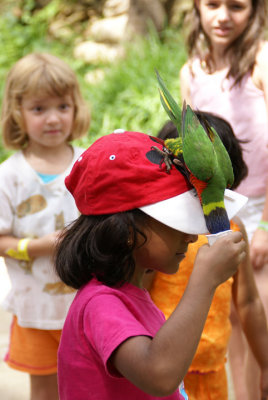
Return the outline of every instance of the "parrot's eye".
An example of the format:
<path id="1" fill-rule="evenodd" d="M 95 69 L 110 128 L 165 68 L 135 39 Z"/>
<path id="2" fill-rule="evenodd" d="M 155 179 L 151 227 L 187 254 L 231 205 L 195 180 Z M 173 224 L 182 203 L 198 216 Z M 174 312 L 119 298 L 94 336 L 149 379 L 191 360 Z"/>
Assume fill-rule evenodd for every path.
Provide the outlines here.
<path id="1" fill-rule="evenodd" d="M 162 151 L 168 155 L 172 155 L 172 153 L 168 148 L 163 146 Z"/>
<path id="2" fill-rule="evenodd" d="M 109 159 L 111 160 L 115 160 L 116 156 L 114 155 L 110 155 Z"/>

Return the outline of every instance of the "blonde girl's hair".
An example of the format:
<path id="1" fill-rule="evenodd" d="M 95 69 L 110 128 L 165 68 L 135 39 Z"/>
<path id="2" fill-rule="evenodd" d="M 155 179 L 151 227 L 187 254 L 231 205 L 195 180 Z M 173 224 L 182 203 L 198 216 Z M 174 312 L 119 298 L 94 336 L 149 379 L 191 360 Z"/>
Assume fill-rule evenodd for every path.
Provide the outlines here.
<path id="1" fill-rule="evenodd" d="M 256 56 L 261 43 L 264 38 L 267 21 L 267 0 L 252 0 L 252 12 L 247 26 L 243 33 L 226 49 L 226 53 L 229 53 L 230 57 L 230 68 L 227 77 L 234 77 L 234 85 L 239 84 L 245 75 L 252 70 L 256 61 Z M 196 57 L 200 58 L 201 62 L 206 66 L 209 73 L 213 73 L 213 62 L 210 42 L 203 29 L 201 24 L 199 11 L 195 3 L 189 12 L 185 20 L 186 39 L 186 43 L 191 65 L 191 61 Z"/>
<path id="2" fill-rule="evenodd" d="M 88 132 L 90 121 L 90 113 L 87 105 L 82 97 L 76 75 L 66 63 L 57 57 L 46 53 L 32 53 L 25 56 L 15 63 L 8 74 L 2 104 L 2 113 L 1 117 L 2 123 L 2 132 L 4 145 L 8 148 L 17 150 L 25 147 L 28 141 L 27 132 L 25 131 L 21 109 L 21 104 L 23 96 L 30 95 L 60 96 L 71 95 L 74 103 L 74 119 L 72 132 L 68 140 L 69 141 L 79 138 Z"/>

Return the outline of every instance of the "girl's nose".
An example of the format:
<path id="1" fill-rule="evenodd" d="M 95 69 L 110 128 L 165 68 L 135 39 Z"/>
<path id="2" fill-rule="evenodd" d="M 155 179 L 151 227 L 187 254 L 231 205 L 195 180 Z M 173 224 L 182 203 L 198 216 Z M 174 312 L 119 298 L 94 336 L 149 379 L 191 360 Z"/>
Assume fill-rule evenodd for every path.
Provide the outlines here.
<path id="1" fill-rule="evenodd" d="M 192 243 L 197 241 L 198 237 L 198 235 L 192 234 L 186 234 L 186 238 L 185 239 L 186 243 Z"/>
<path id="2" fill-rule="evenodd" d="M 49 110 L 48 114 L 47 115 L 47 123 L 50 124 L 57 123 L 59 120 L 59 116 L 57 111 L 55 110 Z"/>
<path id="3" fill-rule="evenodd" d="M 224 5 L 223 5 L 219 8 L 218 13 L 218 20 L 221 22 L 225 21 L 229 19 L 229 15 L 228 8 Z"/>

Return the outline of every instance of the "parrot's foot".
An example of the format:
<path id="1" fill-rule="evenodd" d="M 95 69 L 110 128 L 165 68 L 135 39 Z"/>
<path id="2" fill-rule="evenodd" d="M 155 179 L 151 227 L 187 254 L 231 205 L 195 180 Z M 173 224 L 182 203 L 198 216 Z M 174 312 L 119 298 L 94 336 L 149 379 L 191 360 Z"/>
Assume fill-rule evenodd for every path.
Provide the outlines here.
<path id="1" fill-rule="evenodd" d="M 161 150 L 157 147 L 156 146 L 152 146 L 152 149 L 156 150 L 158 153 L 162 155 L 162 158 L 160 162 L 160 168 L 163 162 L 166 166 L 168 174 L 172 166 L 172 160 L 170 159 L 171 153 L 165 148 L 162 150 Z"/>

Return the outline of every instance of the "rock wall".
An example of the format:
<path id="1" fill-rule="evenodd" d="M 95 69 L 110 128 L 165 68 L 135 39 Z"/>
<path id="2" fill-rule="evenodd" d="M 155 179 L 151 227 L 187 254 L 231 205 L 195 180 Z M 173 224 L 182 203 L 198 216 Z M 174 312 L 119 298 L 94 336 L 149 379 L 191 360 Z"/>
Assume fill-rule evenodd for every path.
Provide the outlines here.
<path id="1" fill-rule="evenodd" d="M 159 33 L 168 24 L 178 25 L 185 11 L 191 2 L 191 0 L 105 0 L 100 14 L 92 13 L 91 17 L 88 21 L 87 26 L 83 34 L 83 39 L 75 48 L 74 53 L 75 57 L 80 58 L 91 64 L 97 64 L 101 63 L 112 62 L 123 55 L 123 45 L 124 41 L 134 40 L 139 35 L 147 35 L 150 22 Z"/>
<path id="2" fill-rule="evenodd" d="M 69 0 L 59 0 L 60 4 L 59 9 L 49 25 L 49 34 L 54 38 L 61 40 L 67 40 L 75 34 L 77 38 L 74 50 L 74 56 L 96 67 L 100 64 L 113 62 L 124 55 L 124 41 L 132 41 L 140 35 L 144 36 L 148 33 L 150 26 L 154 26 L 157 32 L 161 32 L 166 25 L 179 25 L 186 9 L 193 0 L 81 0 L 77 1 Z M 34 14 L 54 0 L 35 0 L 33 8 L 31 12 Z M 22 0 L 16 8 L 16 13 L 18 18 L 27 4 Z M 93 81 L 97 81 L 102 78 L 103 73 L 98 70 L 94 72 L 94 78 L 90 77 Z"/>

